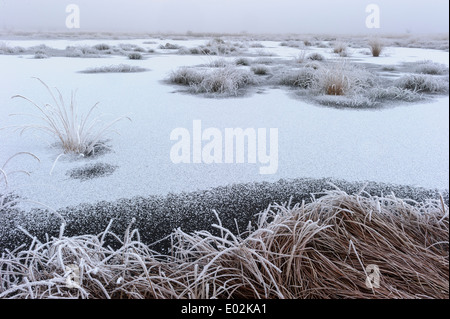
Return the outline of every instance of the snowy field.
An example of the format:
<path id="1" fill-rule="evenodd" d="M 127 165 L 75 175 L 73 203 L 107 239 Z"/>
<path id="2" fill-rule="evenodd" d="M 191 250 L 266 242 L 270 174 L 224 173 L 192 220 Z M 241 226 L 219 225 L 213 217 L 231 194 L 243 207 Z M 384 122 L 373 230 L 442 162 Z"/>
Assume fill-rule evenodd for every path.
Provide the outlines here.
<path id="1" fill-rule="evenodd" d="M 181 67 L 207 65 L 221 58 L 232 63 L 239 57 L 273 59 L 272 64 L 293 60 L 302 53 L 319 53 L 327 60 L 343 59 L 333 52 L 332 45 L 312 46 L 303 49 L 279 44 L 283 41 L 257 41 L 257 47 L 248 46 L 241 52 L 232 55 L 216 56 L 181 54 L 176 50 L 163 49 L 159 46 L 169 43 L 188 48 L 204 45 L 209 39 L 145 39 L 127 40 L 4 40 L 3 47 L 23 47 L 22 53 L 0 54 L 1 75 L 0 108 L 0 128 L 35 123 L 34 117 L 8 115 L 15 113 L 29 113 L 36 114 L 37 110 L 24 100 L 10 98 L 18 93 L 40 103 L 51 103 L 50 97 L 41 84 L 31 77 L 38 77 L 50 86 L 59 88 L 65 100 L 69 99 L 72 90 L 77 90 L 76 100 L 80 111 L 86 114 L 92 105 L 99 101 L 98 113 L 106 113 L 105 120 L 112 120 L 125 114 L 133 121 L 122 120 L 113 127 L 120 135 L 110 134 L 107 141 L 110 151 L 90 158 L 78 158 L 74 156 L 62 156 L 55 162 L 61 151 L 55 140 L 30 131 L 21 134 L 13 129 L 0 129 L 0 164 L 18 152 L 31 152 L 39 158 L 40 162 L 24 155 L 8 163 L 8 171 L 27 170 L 31 175 L 17 174 L 9 176 L 9 188 L 21 197 L 47 205 L 55 209 L 85 203 L 91 203 L 143 196 L 194 191 L 238 183 L 269 181 L 274 182 L 280 179 L 329 177 L 349 181 L 370 181 L 449 190 L 449 94 L 434 95 L 418 102 L 394 103 L 378 108 L 363 109 L 330 107 L 313 103 L 296 95 L 294 89 L 276 85 L 270 85 L 248 89 L 246 95 L 214 98 L 182 92 L 184 88 L 167 82 L 171 72 Z M 260 175 L 258 164 L 173 164 L 169 154 L 175 142 L 170 140 L 170 133 L 177 128 L 185 128 L 192 132 L 193 120 L 200 120 L 203 128 L 213 127 L 223 131 L 227 128 L 278 128 L 278 171 L 272 175 Z M 348 48 L 347 61 L 369 67 L 370 72 L 380 72 L 383 68 L 396 71 L 384 73 L 386 77 L 397 78 L 404 74 L 402 68 L 405 64 L 428 60 L 449 66 L 449 51 L 429 49 L 394 47 L 386 47 L 380 57 L 371 57 L 364 48 Z M 68 46 L 77 47 L 94 46 L 100 43 L 115 46 L 122 44 L 134 45 L 144 49 L 141 60 L 130 60 L 127 56 L 114 54 L 97 57 L 67 57 L 59 54 L 46 58 L 39 59 L 27 49 L 44 44 L 48 48 L 63 50 Z M 112 169 L 110 173 L 95 178 L 79 179 L 70 176 L 71 171 L 97 163 L 103 164 Z M 127 73 L 83 73 L 79 71 L 121 64 L 145 68 L 145 72 Z"/>

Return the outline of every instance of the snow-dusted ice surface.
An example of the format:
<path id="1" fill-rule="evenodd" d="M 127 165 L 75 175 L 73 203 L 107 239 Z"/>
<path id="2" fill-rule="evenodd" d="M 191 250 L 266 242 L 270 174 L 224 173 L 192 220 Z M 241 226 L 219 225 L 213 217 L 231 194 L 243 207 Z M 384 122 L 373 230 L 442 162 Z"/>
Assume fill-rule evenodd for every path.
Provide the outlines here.
<path id="1" fill-rule="evenodd" d="M 89 159 L 61 157 L 50 176 L 50 171 L 61 150 L 50 145 L 55 141 L 36 136 L 30 131 L 20 135 L 12 130 L 0 130 L 0 164 L 15 153 L 24 151 L 31 152 L 40 158 L 40 164 L 28 157 L 21 157 L 10 163 L 9 170 L 21 169 L 31 171 L 31 176 L 16 174 L 10 177 L 10 187 L 23 197 L 57 208 L 88 202 L 109 201 L 141 195 L 165 194 L 172 192 L 191 191 L 242 182 L 276 181 L 282 178 L 329 177 L 351 181 L 370 181 L 418 186 L 428 188 L 449 189 L 449 97 L 438 97 L 430 102 L 415 103 L 374 110 L 335 109 L 313 105 L 294 97 L 288 90 L 276 88 L 238 98 L 213 99 L 176 92 L 178 88 L 163 82 L 171 71 L 181 66 L 209 63 L 213 57 L 167 54 L 147 55 L 145 60 L 132 61 L 124 57 L 90 58 L 75 58 L 53 57 L 49 59 L 33 59 L 29 56 L 0 56 L 1 79 L 0 104 L 0 127 L 33 123 L 33 118 L 19 116 L 9 117 L 11 113 L 37 113 L 36 109 L 23 100 L 9 98 L 18 93 L 39 102 L 50 102 L 50 96 L 33 77 L 39 77 L 48 84 L 59 88 L 65 98 L 69 98 L 71 90 L 77 89 L 77 105 L 85 114 L 94 103 L 100 101 L 99 112 L 108 114 L 105 119 L 113 119 L 122 115 L 129 115 L 133 122 L 121 121 L 115 127 L 120 135 L 110 134 L 111 152 Z M 201 120 L 203 128 L 214 127 L 223 131 L 227 128 L 279 128 L 279 169 L 275 175 L 259 175 L 259 164 L 172 164 L 169 151 L 175 142 L 170 140 L 170 134 L 173 129 L 181 127 L 192 131 L 193 120 Z M 361 62 L 391 65 L 428 59 L 449 65 L 449 52 L 418 49 L 388 48 L 386 57 L 374 58 L 354 51 L 351 58 Z M 73 179 L 68 176 L 69 171 L 92 163 L 106 163 L 117 167 L 113 174 L 87 180 Z M 78 72 L 90 68 L 123 63 L 145 67 L 149 72 L 122 74 L 84 74 Z M 27 47 L 43 43 L 50 47 L 64 48 L 68 45 L 77 45 L 74 41 L 33 41 L 10 41 L 7 45 Z M 299 49 L 281 47 L 273 42 L 261 42 L 266 46 L 265 50 L 277 54 L 276 58 L 293 58 Z M 85 44 L 109 43 L 134 43 L 146 48 L 156 48 L 158 44 L 143 44 L 148 39 L 128 41 L 98 40 L 78 41 Z M 202 44 L 203 40 L 177 42 L 186 47 Z M 331 49 L 311 49 L 331 57 Z"/>

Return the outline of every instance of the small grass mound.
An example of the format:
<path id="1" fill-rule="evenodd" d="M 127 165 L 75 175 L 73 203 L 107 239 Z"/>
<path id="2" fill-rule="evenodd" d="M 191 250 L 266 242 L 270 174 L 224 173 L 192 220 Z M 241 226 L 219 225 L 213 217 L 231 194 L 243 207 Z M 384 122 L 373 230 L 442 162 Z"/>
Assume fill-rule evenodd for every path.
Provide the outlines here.
<path id="1" fill-rule="evenodd" d="M 168 43 L 164 44 L 166 45 L 161 45 L 160 44 L 159 49 L 172 50 L 177 50 L 181 48 L 182 47 L 176 44 Z"/>
<path id="2" fill-rule="evenodd" d="M 327 65 L 326 67 L 320 68 L 316 74 L 316 78 L 314 82 L 314 88 L 317 92 L 329 95 L 339 95 L 337 96 L 354 94 L 373 86 L 374 82 L 374 77 L 367 71 L 353 64 L 348 63 L 344 60 L 340 62 Z"/>
<path id="3" fill-rule="evenodd" d="M 311 88 L 316 78 L 316 70 L 312 68 L 305 67 L 298 69 L 289 71 L 281 75 L 278 80 L 278 84 L 288 86 L 300 88 L 305 89 Z"/>
<path id="4" fill-rule="evenodd" d="M 309 54 L 306 58 L 306 59 L 314 61 L 324 61 L 325 59 L 325 57 L 319 53 L 313 53 Z"/>
<path id="5" fill-rule="evenodd" d="M 437 75 L 445 75 L 449 73 L 449 69 L 446 65 L 438 63 L 437 63 L 427 60 L 423 61 L 421 61 L 414 63 L 413 64 L 413 72 L 416 73 L 420 74 Z"/>
<path id="6" fill-rule="evenodd" d="M 268 75 L 270 73 L 270 69 L 267 66 L 263 65 L 256 65 L 251 67 L 251 71 L 256 75 Z"/>
<path id="7" fill-rule="evenodd" d="M 232 66 L 227 66 L 211 70 L 197 70 L 185 67 L 171 73 L 169 80 L 171 83 L 189 86 L 189 90 L 193 93 L 202 93 L 225 96 L 237 96 L 241 93 L 243 89 L 250 85 L 255 83 L 256 81 L 252 73 L 247 70 L 240 69 Z"/>
<path id="8" fill-rule="evenodd" d="M 436 77 L 431 75 L 425 74 L 410 74 L 401 77 L 395 81 L 394 85 L 399 88 L 421 93 L 428 93 L 445 94 L 449 92 L 449 82 L 448 77 L 446 78 Z"/>
<path id="9" fill-rule="evenodd" d="M 143 59 L 143 55 L 140 53 L 138 52 L 128 53 L 128 58 L 131 60 L 141 60 Z"/>

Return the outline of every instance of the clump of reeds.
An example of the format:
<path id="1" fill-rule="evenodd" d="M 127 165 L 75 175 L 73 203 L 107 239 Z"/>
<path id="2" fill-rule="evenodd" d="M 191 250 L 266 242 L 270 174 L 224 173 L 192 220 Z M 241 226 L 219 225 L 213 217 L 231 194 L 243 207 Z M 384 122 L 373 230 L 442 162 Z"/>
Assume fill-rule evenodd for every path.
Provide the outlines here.
<path id="1" fill-rule="evenodd" d="M 125 116 L 120 117 L 108 123 L 104 124 L 100 119 L 101 116 L 94 117 L 95 110 L 98 104 L 97 103 L 91 107 L 86 115 L 80 114 L 75 102 L 75 96 L 73 92 L 68 106 L 65 102 L 60 91 L 56 89 L 55 93 L 40 79 L 36 78 L 47 90 L 52 99 L 52 104 L 47 103 L 40 105 L 26 97 L 19 95 L 14 96 L 11 98 L 21 98 L 31 103 L 39 113 L 37 114 L 24 114 L 38 119 L 38 123 L 18 126 L 22 133 L 27 130 L 32 129 L 46 133 L 58 139 L 63 149 L 65 154 L 73 153 L 74 154 L 86 156 L 92 155 L 97 148 L 103 145 L 102 140 L 105 136 L 117 122 L 125 118 L 130 119 Z"/>
<path id="2" fill-rule="evenodd" d="M 368 42 L 369 48 L 371 52 L 373 57 L 379 57 L 384 49 L 384 46 L 382 41 L 378 38 L 373 38 Z"/>

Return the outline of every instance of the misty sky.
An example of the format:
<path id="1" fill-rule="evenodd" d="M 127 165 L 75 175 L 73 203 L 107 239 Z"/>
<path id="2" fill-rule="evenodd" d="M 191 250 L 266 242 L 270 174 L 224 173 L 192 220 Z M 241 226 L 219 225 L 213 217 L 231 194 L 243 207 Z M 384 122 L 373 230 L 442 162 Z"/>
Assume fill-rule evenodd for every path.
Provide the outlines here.
<path id="1" fill-rule="evenodd" d="M 240 32 L 244 31 L 252 33 L 369 33 L 373 32 L 386 33 L 426 33 L 449 32 L 449 0 L 374 0 L 370 1 L 360 0 L 68 0 L 0 0 L 0 29 L 35 31 L 66 31 L 65 21 L 68 14 L 64 11 L 68 4 L 77 4 L 80 9 L 80 31 L 139 32 L 185 32 L 189 30 L 195 32 Z M 365 10 L 366 6 L 372 3 L 379 5 L 381 12 L 381 29 L 367 29 L 365 25 L 367 14 Z"/>

